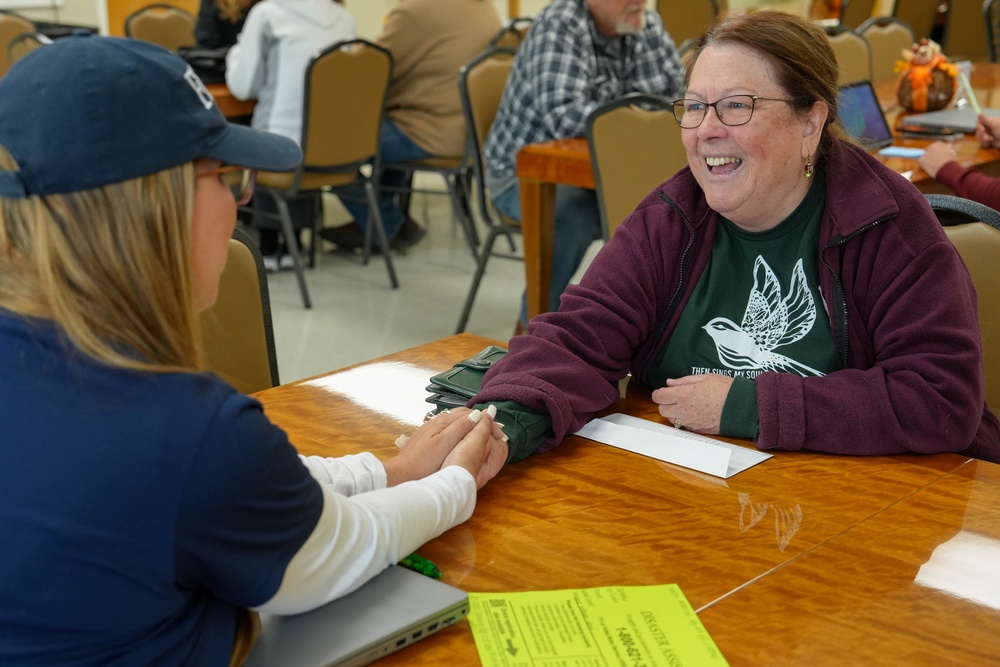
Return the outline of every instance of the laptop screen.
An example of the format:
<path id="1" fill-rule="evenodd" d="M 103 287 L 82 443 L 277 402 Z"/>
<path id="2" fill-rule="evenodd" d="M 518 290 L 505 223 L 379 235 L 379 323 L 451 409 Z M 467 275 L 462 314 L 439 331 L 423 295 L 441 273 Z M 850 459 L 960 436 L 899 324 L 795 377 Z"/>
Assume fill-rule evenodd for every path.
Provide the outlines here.
<path id="1" fill-rule="evenodd" d="M 838 113 L 847 132 L 870 151 L 890 145 L 893 141 L 893 137 L 874 91 L 869 81 L 861 81 L 840 86 L 837 99 Z"/>

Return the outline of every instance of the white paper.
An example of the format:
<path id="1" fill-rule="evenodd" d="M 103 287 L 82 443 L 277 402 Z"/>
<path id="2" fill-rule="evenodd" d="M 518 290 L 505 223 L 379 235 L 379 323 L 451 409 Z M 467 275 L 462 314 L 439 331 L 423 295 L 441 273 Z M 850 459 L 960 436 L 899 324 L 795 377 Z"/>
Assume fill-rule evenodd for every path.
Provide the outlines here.
<path id="1" fill-rule="evenodd" d="M 576 435 L 649 457 L 723 478 L 728 478 L 771 457 L 772 455 L 666 425 L 618 413 L 592 420 L 581 428 Z"/>
<path id="2" fill-rule="evenodd" d="M 915 158 L 921 157 L 926 151 L 922 148 L 915 148 L 898 146 L 892 145 L 881 149 L 877 152 L 881 155 L 888 157 Z"/>

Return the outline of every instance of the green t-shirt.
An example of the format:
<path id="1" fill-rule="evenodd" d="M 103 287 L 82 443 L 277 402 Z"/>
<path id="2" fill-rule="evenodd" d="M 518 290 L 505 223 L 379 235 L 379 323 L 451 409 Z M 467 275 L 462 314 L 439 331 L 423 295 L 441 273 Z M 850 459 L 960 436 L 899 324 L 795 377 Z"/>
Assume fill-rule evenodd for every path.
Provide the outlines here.
<path id="1" fill-rule="evenodd" d="M 818 287 L 818 231 L 826 191 L 818 180 L 794 212 L 775 228 L 762 232 L 746 232 L 724 218 L 719 223 L 709 263 L 701 276 L 675 328 L 648 375 L 654 386 L 664 386 L 666 379 L 712 372 L 736 378 L 723 410 L 721 431 L 724 436 L 755 437 L 759 423 L 754 380 L 761 372 L 772 371 L 819 377 L 839 367 L 839 359 Z"/>

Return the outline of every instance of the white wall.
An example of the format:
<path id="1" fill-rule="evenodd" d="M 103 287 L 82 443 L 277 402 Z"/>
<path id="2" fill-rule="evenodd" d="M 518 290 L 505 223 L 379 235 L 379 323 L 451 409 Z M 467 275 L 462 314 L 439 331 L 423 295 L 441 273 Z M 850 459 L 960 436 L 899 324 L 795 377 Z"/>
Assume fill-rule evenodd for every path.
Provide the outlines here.
<path id="1" fill-rule="evenodd" d="M 91 26 L 99 26 L 97 3 L 105 0 L 0 0 L 0 8 L 8 9 L 33 20 L 42 21 L 60 22 L 69 24 Z"/>

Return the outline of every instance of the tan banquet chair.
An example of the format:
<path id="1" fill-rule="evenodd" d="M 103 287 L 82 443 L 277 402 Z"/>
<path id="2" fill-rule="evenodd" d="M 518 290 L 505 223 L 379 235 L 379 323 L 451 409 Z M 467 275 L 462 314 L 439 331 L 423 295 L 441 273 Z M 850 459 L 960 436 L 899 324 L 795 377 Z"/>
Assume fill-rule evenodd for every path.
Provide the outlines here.
<path id="1" fill-rule="evenodd" d="M 245 207 L 248 212 L 277 221 L 293 261 L 304 306 L 311 309 L 311 300 L 305 278 L 305 264 L 293 227 L 287 201 L 314 196 L 316 192 L 362 192 L 369 209 L 363 262 L 368 264 L 373 233 L 385 262 L 392 288 L 399 286 L 376 196 L 376 184 L 379 167 L 379 135 L 392 68 L 392 58 L 387 50 L 366 40 L 356 39 L 339 42 L 315 54 L 306 69 L 301 143 L 304 159 L 295 172 L 258 172 L 255 198 L 266 195 L 275 201 L 277 214 Z M 315 259 L 318 234 L 314 228 L 311 253 Z"/>
<path id="2" fill-rule="evenodd" d="M 719 7 L 715 0 L 657 0 L 656 8 L 666 31 L 677 46 L 691 39 L 698 40 L 719 13 Z"/>
<path id="3" fill-rule="evenodd" d="M 40 33 L 22 33 L 14 38 L 9 44 L 7 50 L 7 54 L 10 65 L 12 66 L 30 52 L 41 46 L 51 44 L 52 40 L 45 35 Z"/>
<path id="4" fill-rule="evenodd" d="M 125 21 L 125 36 L 154 43 L 175 52 L 182 47 L 194 46 L 196 44 L 195 33 L 196 17 L 183 9 L 167 4 L 150 4 L 130 14 Z"/>
<path id="5" fill-rule="evenodd" d="M 36 26 L 30 21 L 12 13 L 0 10 L 0 79 L 4 76 L 12 64 L 9 58 L 9 47 L 19 35 L 36 32 Z"/>
<path id="6" fill-rule="evenodd" d="M 841 85 L 858 81 L 872 79 L 872 56 L 870 48 L 865 38 L 853 30 L 842 26 L 827 26 L 825 30 L 838 62 L 838 84 Z"/>
<path id="7" fill-rule="evenodd" d="M 898 75 L 895 70 L 896 62 L 903 59 L 902 50 L 911 48 L 915 40 L 912 30 L 904 23 L 893 17 L 873 17 L 864 22 L 859 26 L 858 31 L 868 42 L 871 51 L 872 65 L 872 80 L 878 81 L 896 78 Z"/>
<path id="8" fill-rule="evenodd" d="M 936 22 L 940 0 L 895 0 L 893 16 L 910 26 L 917 40 L 924 38 L 929 38 Z M 959 0 L 963 2 L 976 2 L 979 0 Z"/>
<path id="9" fill-rule="evenodd" d="M 610 239 L 618 225 L 633 212 L 637 205 L 658 186 L 687 164 L 686 152 L 681 140 L 681 131 L 671 111 L 671 101 L 661 97 L 634 93 L 596 108 L 587 119 L 586 132 L 596 186 L 603 237 L 605 241 Z"/>
<path id="10" fill-rule="evenodd" d="M 202 339 L 204 347 L 206 369 L 220 376 L 240 392 L 251 393 L 275 386 L 279 383 L 267 279 L 260 251 L 250 236 L 238 227 L 230 240 L 226 264 L 220 280 L 218 297 L 214 305 L 201 314 Z"/>
<path id="11" fill-rule="evenodd" d="M 457 325 L 456 334 L 464 331 L 490 256 L 512 258 L 516 255 L 493 252 L 495 242 L 501 236 L 506 236 L 513 247 L 512 236 L 521 233 L 520 222 L 499 213 L 492 207 L 489 193 L 486 187 L 482 152 L 487 135 L 499 108 L 500 102 L 514 59 L 514 51 L 507 48 L 493 48 L 477 56 L 461 68 L 459 76 L 459 91 L 468 130 L 472 154 L 472 171 L 480 214 L 489 231 L 480 254 L 476 270 Z"/>
<path id="12" fill-rule="evenodd" d="M 505 22 L 503 26 L 491 40 L 490 45 L 491 48 L 508 48 L 516 51 L 525 38 L 533 20 L 531 17 L 518 17 Z"/>
<path id="13" fill-rule="evenodd" d="M 976 288 L 985 367 L 987 404 L 993 408 L 1000 406 L 1000 282 L 997 278 L 1000 265 L 1000 212 L 981 204 L 955 196 L 930 194 L 926 196 L 942 224 L 947 235 L 958 250 L 971 274 Z"/>
<path id="14" fill-rule="evenodd" d="M 843 0 L 840 12 L 840 24 L 853 29 L 860 31 L 860 26 L 872 16 L 875 0 Z"/>
<path id="15" fill-rule="evenodd" d="M 984 0 L 982 10 L 986 30 L 989 53 L 989 58 L 991 62 L 997 62 L 1000 57 L 1000 0 Z"/>
<path id="16" fill-rule="evenodd" d="M 988 43 L 989 32 L 984 23 L 984 9 L 978 0 L 951 0 L 945 22 L 942 50 L 953 62 L 963 60 L 984 61 L 989 58 L 990 51 Z"/>

